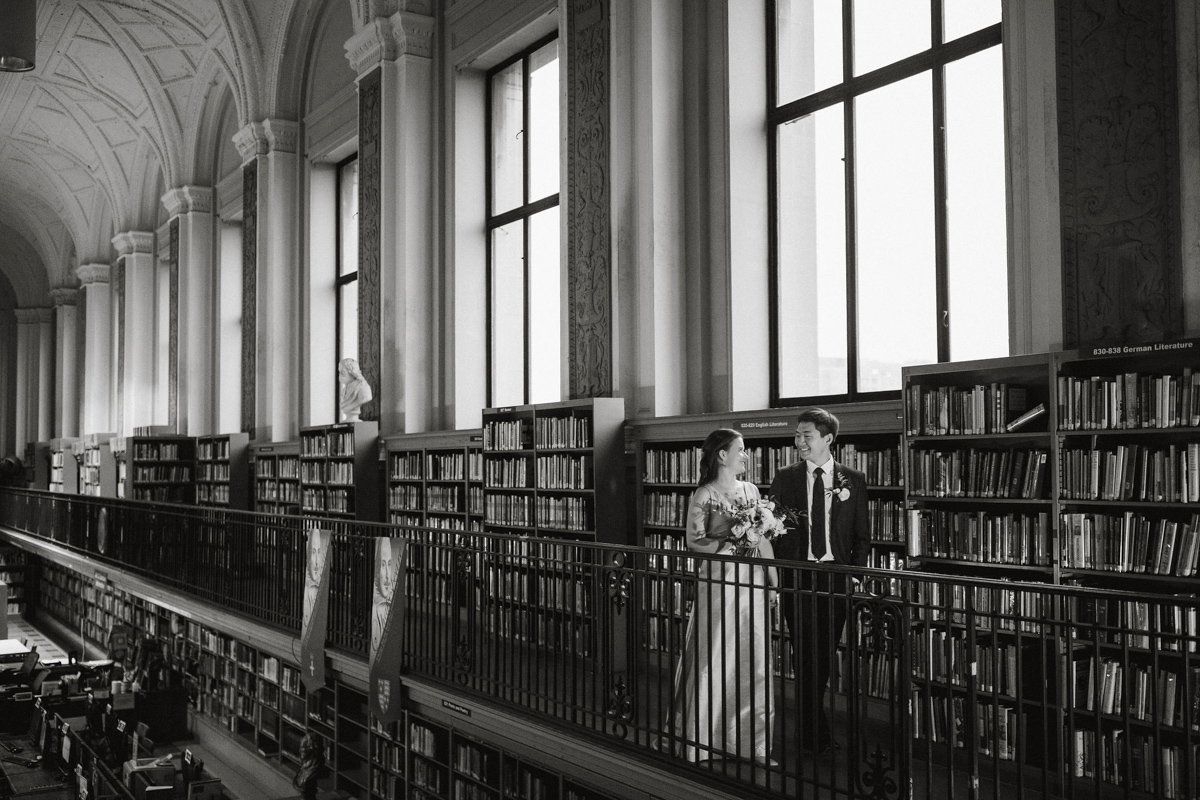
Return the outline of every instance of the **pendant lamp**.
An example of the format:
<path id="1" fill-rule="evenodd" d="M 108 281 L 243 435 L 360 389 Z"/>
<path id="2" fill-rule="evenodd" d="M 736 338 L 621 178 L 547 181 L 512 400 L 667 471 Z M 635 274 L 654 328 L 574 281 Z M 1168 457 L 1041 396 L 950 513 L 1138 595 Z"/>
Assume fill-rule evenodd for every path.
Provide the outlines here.
<path id="1" fill-rule="evenodd" d="M 36 0 L 5 0 L 0 6 L 0 71 L 13 72 L 22 72 L 32 70 L 35 65 L 36 37 Z"/>

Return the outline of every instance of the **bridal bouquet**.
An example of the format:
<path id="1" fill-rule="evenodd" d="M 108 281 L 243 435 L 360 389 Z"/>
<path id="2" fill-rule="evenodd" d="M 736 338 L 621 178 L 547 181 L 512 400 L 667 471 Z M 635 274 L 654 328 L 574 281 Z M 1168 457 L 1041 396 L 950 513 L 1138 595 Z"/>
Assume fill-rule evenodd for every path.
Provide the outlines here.
<path id="1" fill-rule="evenodd" d="M 771 500 L 760 499 L 753 502 L 735 504 L 729 512 L 733 519 L 730 541 L 738 554 L 748 555 L 754 553 L 762 539 L 773 541 L 787 532 L 785 525 L 785 514 L 776 515 L 776 504 Z"/>

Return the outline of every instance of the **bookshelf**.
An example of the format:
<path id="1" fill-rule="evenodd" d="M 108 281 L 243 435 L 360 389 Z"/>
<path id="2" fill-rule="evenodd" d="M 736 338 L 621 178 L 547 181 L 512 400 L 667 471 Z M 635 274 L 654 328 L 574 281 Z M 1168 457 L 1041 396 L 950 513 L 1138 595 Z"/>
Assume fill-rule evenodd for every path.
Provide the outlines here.
<path id="1" fill-rule="evenodd" d="M 624 507 L 623 441 L 624 407 L 623 398 L 598 398 L 550 404 L 485 409 L 483 415 L 484 529 L 521 535 L 623 544 L 629 542 Z"/>
<path id="2" fill-rule="evenodd" d="M 0 545 L 0 583 L 7 584 L 7 616 L 23 616 L 27 608 L 26 583 L 26 559 L 24 551 L 14 546 L 8 545 Z M 7 630 L 7 621 L 3 621 L 3 629 Z"/>
<path id="3" fill-rule="evenodd" d="M 301 509 L 303 513 L 316 513 L 332 517 L 375 521 L 379 520 L 380 506 L 378 495 L 378 422 L 358 421 L 302 428 L 299 447 Z"/>
<path id="4" fill-rule="evenodd" d="M 50 441 L 50 460 L 49 491 L 58 493 L 71 494 L 79 494 L 79 470 L 76 462 L 75 445 L 79 440 L 78 438 L 58 438 Z"/>
<path id="5" fill-rule="evenodd" d="M 481 429 L 387 436 L 383 441 L 386 475 L 387 518 L 393 524 L 431 527 L 452 530 L 482 530 L 484 515 L 483 452 Z"/>
<path id="6" fill-rule="evenodd" d="M 25 476 L 26 485 L 31 489 L 48 490 L 50 482 L 50 464 L 51 442 L 29 442 L 26 447 L 24 458 Z"/>
<path id="7" fill-rule="evenodd" d="M 194 505 L 196 499 L 195 466 L 195 439 L 186 436 L 168 435 L 113 437 L 112 448 L 117 464 L 116 497 L 133 500 Z"/>
<path id="8" fill-rule="evenodd" d="M 251 445 L 249 452 L 249 468 L 254 476 L 254 510 L 265 513 L 295 515 L 300 514 L 300 442 L 289 442 Z"/>
<path id="9" fill-rule="evenodd" d="M 75 444 L 77 462 L 79 466 L 79 478 L 80 494 L 101 497 L 116 497 L 116 466 L 111 447 L 111 440 L 114 435 L 110 433 L 88 434 Z"/>
<path id="10" fill-rule="evenodd" d="M 197 437 L 195 445 L 196 461 L 196 505 L 243 510 L 249 509 L 249 484 L 248 461 L 249 450 L 248 433 L 239 432 L 226 434 Z"/>

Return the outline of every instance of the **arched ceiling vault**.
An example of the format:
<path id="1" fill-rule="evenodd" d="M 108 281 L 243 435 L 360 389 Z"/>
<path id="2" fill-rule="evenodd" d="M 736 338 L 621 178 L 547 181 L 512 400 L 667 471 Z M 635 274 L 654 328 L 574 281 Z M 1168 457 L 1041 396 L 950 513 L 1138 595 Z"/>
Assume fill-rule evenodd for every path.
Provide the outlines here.
<path id="1" fill-rule="evenodd" d="M 197 153 L 200 132 L 216 86 L 227 86 L 241 124 L 264 117 L 262 96 L 263 54 L 276 50 L 260 43 L 260 31 L 285 30 L 295 7 L 310 4 L 304 0 L 39 0 L 37 62 L 33 73 L 0 73 L 0 266 L 20 304 L 43 305 L 46 298 L 28 296 L 73 281 L 70 264 L 111 261 L 111 236 L 124 229 L 155 230 L 161 198 L 148 189 L 186 185 L 207 172 L 206 155 Z"/>

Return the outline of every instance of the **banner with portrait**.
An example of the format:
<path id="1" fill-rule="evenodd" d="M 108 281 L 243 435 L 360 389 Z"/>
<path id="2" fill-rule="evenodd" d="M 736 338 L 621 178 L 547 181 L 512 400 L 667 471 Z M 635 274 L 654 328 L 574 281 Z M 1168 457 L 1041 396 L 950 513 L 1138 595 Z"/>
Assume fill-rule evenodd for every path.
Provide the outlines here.
<path id="1" fill-rule="evenodd" d="M 301 670 L 303 682 L 309 693 L 325 687 L 325 647 L 328 617 L 329 572 L 329 556 L 331 549 L 331 531 L 322 529 L 310 529 L 307 540 L 304 581 L 301 639 Z"/>
<path id="2" fill-rule="evenodd" d="M 401 537 L 376 538 L 373 579 L 370 648 L 369 652 L 370 712 L 381 722 L 397 721 L 401 717 L 400 672 L 402 659 L 404 625 L 406 613 L 407 541 Z"/>

